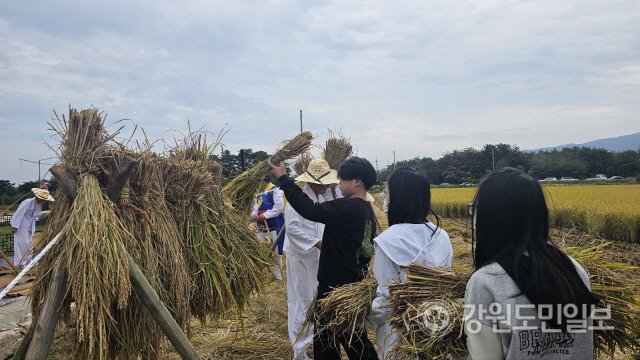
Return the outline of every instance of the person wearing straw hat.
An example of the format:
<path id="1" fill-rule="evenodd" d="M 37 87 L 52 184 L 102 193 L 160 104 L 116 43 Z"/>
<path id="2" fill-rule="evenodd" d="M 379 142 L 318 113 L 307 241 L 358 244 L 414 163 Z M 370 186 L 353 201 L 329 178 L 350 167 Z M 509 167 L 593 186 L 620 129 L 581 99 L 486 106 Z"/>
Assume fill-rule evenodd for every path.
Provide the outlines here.
<path id="1" fill-rule="evenodd" d="M 287 199 L 288 205 L 292 207 L 304 218 L 325 224 L 322 240 L 318 245 L 321 249 L 317 276 L 318 284 L 316 300 L 319 301 L 326 297 L 334 288 L 359 281 L 365 278 L 368 266 L 373 254 L 373 239 L 376 235 L 376 218 L 371 204 L 366 199 L 367 190 L 375 183 L 377 176 L 375 169 L 367 159 L 352 156 L 341 163 L 338 172 L 343 197 L 329 202 L 315 203 L 294 183 L 287 177 L 284 163 L 274 164 L 268 160 L 272 175 L 276 176 Z M 352 338 L 334 333 L 329 329 L 316 327 L 313 342 L 314 360 L 341 360 L 341 349 L 343 347 L 349 359 L 378 359 L 374 345 L 367 337 L 365 329 L 358 329 Z M 322 319 L 318 322 L 324 325 Z"/>
<path id="2" fill-rule="evenodd" d="M 258 231 L 257 237 L 262 241 L 269 239 L 275 241 L 284 224 L 284 201 L 282 191 L 271 182 L 270 176 L 266 176 L 263 180 L 255 201 L 252 215 L 252 219 L 256 222 Z M 274 268 L 274 275 L 277 280 L 282 280 L 282 274 L 281 272 L 284 236 L 278 244 L 277 253 L 273 255 L 275 263 Z"/>
<path id="3" fill-rule="evenodd" d="M 294 354 L 293 360 L 303 360 L 310 359 L 305 352 L 313 342 L 313 325 L 303 328 L 306 312 L 313 300 L 317 284 L 317 274 L 319 262 L 321 241 L 324 230 L 324 224 L 305 219 L 291 206 L 287 206 L 284 213 L 286 232 L 286 239 L 284 248 L 287 258 L 286 264 L 287 272 L 288 331 Z M 296 181 L 306 183 L 303 188 L 303 192 L 315 203 L 322 203 L 329 200 L 325 198 L 330 185 L 339 183 L 336 170 L 331 170 L 326 160 L 314 159 L 309 162 L 306 172 L 295 178 Z"/>
<path id="4" fill-rule="evenodd" d="M 32 247 L 33 249 L 32 237 L 35 232 L 35 224 L 41 213 L 40 205 L 48 201 L 54 201 L 54 198 L 50 195 L 48 190 L 37 188 L 32 188 L 35 197 L 23 201 L 11 218 L 12 233 L 14 233 L 14 261 L 16 266 L 22 267 L 28 264 L 32 255 Z"/>

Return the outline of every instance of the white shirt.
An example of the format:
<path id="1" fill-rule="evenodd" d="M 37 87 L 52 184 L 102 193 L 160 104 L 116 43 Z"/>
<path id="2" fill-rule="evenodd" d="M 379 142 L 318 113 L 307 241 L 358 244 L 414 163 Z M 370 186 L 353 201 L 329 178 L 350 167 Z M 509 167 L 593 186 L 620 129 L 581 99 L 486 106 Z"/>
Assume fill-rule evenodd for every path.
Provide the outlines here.
<path id="1" fill-rule="evenodd" d="M 37 202 L 35 197 L 30 199 L 25 200 L 21 203 L 16 211 L 13 215 L 10 222 L 12 227 L 19 229 L 24 231 L 25 230 L 31 233 L 35 233 L 35 222 L 39 219 L 41 212 L 40 206 Z"/>
<path id="2" fill-rule="evenodd" d="M 313 246 L 322 239 L 324 228 L 324 224 L 311 221 L 304 218 L 296 212 L 293 206 L 287 206 L 284 214 L 286 231 L 285 238 L 284 251 L 288 253 L 292 253 L 302 257 L 309 256 L 317 259 L 319 255 L 320 250 Z M 303 187 L 303 192 L 316 203 L 320 203 L 325 202 L 325 196 L 316 196 L 308 184 Z"/>

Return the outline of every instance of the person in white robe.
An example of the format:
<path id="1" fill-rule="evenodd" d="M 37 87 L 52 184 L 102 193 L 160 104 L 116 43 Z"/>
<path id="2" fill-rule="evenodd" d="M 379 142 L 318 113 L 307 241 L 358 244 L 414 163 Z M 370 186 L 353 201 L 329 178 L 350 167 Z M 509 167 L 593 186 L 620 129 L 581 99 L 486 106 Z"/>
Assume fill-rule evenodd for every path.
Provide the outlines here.
<path id="1" fill-rule="evenodd" d="M 34 198 L 27 199 L 20 203 L 19 207 L 13 215 L 10 222 L 12 227 L 12 232 L 14 235 L 14 262 L 17 267 L 23 267 L 27 265 L 31 259 L 33 250 L 33 246 L 32 237 L 35 232 L 35 225 L 40 216 L 41 212 L 40 205 L 47 201 L 54 201 L 54 198 L 50 195 L 48 190 L 36 188 L 31 188 L 35 195 Z"/>
<path id="2" fill-rule="evenodd" d="M 286 255 L 288 314 L 288 333 L 293 348 L 294 360 L 301 360 L 310 359 L 305 352 L 313 342 L 313 326 L 310 325 L 303 329 L 303 325 L 307 311 L 314 298 L 314 294 L 317 287 L 317 275 L 321 244 L 324 228 L 324 224 L 308 220 L 299 215 L 292 206 L 286 206 L 284 215 L 286 231 L 284 248 Z M 312 160 L 309 164 L 306 172 L 296 178 L 296 181 L 306 182 L 303 191 L 312 201 L 321 203 L 332 199 L 330 191 L 327 190 L 331 184 L 338 183 L 336 170 L 330 170 L 328 164 L 325 160 Z"/>

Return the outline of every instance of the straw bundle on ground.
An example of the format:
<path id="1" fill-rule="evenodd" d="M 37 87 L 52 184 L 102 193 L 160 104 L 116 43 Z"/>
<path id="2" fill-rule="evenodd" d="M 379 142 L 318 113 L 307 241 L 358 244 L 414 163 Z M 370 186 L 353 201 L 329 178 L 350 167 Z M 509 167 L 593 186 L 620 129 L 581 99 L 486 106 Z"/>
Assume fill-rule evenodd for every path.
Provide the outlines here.
<path id="1" fill-rule="evenodd" d="M 329 138 L 327 139 L 323 153 L 323 157 L 328 163 L 331 169 L 337 170 L 342 162 L 347 158 L 353 154 L 353 148 L 348 139 L 344 137 L 341 133 L 335 134 L 329 129 Z"/>
<path id="2" fill-rule="evenodd" d="M 223 192 L 235 206 L 239 213 L 246 218 L 251 210 L 256 193 L 264 177 L 269 174 L 270 168 L 268 164 L 268 160 L 264 160 L 255 166 L 236 177 L 223 188 Z M 284 142 L 282 146 L 275 154 L 270 157 L 272 163 L 277 164 L 283 161 L 294 158 L 299 155 L 307 151 L 311 145 L 313 137 L 310 132 L 302 132 L 291 140 Z"/>
<path id="3" fill-rule="evenodd" d="M 640 283 L 637 278 L 628 275 L 628 271 L 635 271 L 639 267 L 603 260 L 606 248 L 610 243 L 606 243 L 599 246 L 587 248 L 569 248 L 564 251 L 581 264 L 590 276 L 591 290 L 602 302 L 597 307 L 603 309 L 610 305 L 611 309 L 611 318 L 603 321 L 604 326 L 612 326 L 613 330 L 601 331 L 594 331 L 594 345 L 597 356 L 610 357 L 617 349 L 623 352 L 633 351 L 640 351 L 640 300 L 637 295 L 640 288 Z"/>

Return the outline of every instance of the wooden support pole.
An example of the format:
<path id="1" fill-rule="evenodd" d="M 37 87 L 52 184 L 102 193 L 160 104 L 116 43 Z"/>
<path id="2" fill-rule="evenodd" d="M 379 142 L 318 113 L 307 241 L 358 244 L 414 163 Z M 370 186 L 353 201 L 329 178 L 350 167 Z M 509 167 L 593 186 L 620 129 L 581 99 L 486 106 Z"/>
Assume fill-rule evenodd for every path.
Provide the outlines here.
<path id="1" fill-rule="evenodd" d="M 109 182 L 105 190 L 105 192 L 109 199 L 113 202 L 117 202 L 121 194 L 124 187 L 131 176 L 133 171 L 137 166 L 138 162 L 134 160 L 127 160 L 128 162 L 124 165 L 119 168 L 117 173 L 113 177 L 109 179 Z"/>
<path id="2" fill-rule="evenodd" d="M 70 170 L 63 166 L 59 165 L 55 165 L 48 170 L 53 174 L 61 189 L 73 200 L 77 195 L 77 186 L 78 188 L 77 180 L 74 174 Z"/>
<path id="3" fill-rule="evenodd" d="M 60 259 L 52 277 L 48 293 L 36 324 L 31 327 L 35 327 L 32 340 L 26 355 L 26 360 L 33 360 L 46 359 L 54 334 L 58 320 L 58 311 L 66 293 L 68 274 L 64 259 Z"/>
<path id="4" fill-rule="evenodd" d="M 135 263 L 132 257 L 128 253 L 128 258 L 131 283 L 138 297 L 148 310 L 150 314 L 170 341 L 182 358 L 186 360 L 195 360 L 200 359 L 192 344 L 189 341 L 184 333 L 175 320 L 171 315 L 139 268 Z"/>
<path id="5" fill-rule="evenodd" d="M 0 254 L 4 259 L 10 266 L 14 271 L 17 274 L 19 274 L 20 271 L 19 270 L 10 260 L 5 254 L 2 250 L 0 250 Z"/>
<path id="6" fill-rule="evenodd" d="M 12 360 L 24 360 L 28 349 L 32 339 L 35 327 L 36 326 L 32 325 L 27 332 L 23 338 L 23 340 L 11 359 Z"/>
<path id="7" fill-rule="evenodd" d="M 283 226 L 276 238 L 271 245 L 270 249 L 272 252 L 275 251 L 276 248 L 278 244 L 282 238 L 285 232 L 285 226 Z"/>

